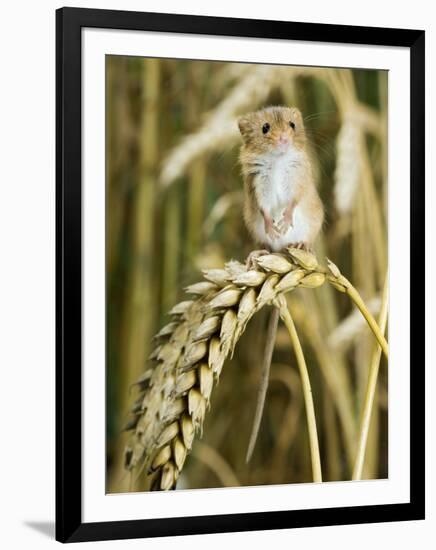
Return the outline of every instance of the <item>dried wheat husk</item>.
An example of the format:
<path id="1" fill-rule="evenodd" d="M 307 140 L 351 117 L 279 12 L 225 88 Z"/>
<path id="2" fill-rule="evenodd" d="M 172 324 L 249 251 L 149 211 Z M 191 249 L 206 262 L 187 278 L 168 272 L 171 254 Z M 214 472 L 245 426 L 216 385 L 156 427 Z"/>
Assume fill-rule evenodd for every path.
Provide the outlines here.
<path id="1" fill-rule="evenodd" d="M 355 290 L 334 264 L 329 261 L 327 267 L 321 267 L 315 255 L 302 250 L 292 248 L 282 253 L 259 257 L 256 266 L 249 269 L 239 262 L 230 262 L 222 269 L 207 270 L 204 274 L 205 280 L 188 287 L 195 299 L 181 302 L 171 310 L 173 320 L 155 341 L 157 351 L 152 352 L 150 356 L 155 365 L 151 370 L 149 365 L 137 385 L 140 391 L 140 407 L 138 396 L 132 406 L 131 437 L 125 448 L 125 465 L 128 470 L 138 470 L 149 477 L 149 487 L 153 490 L 166 490 L 174 488 L 186 458 L 192 447 L 195 435 L 202 433 L 204 418 L 211 399 L 214 385 L 219 379 L 226 359 L 230 357 L 248 322 L 256 312 L 266 305 L 271 305 L 276 298 L 298 287 L 310 289 L 318 287 L 327 281 L 351 296 Z M 169 338 L 162 344 L 162 337 Z"/>

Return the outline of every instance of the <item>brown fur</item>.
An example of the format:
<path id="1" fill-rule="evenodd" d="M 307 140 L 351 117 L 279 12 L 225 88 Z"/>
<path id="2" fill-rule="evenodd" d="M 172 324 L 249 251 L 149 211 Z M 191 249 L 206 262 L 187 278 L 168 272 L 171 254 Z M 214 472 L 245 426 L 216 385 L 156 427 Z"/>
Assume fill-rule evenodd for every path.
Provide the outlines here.
<path id="1" fill-rule="evenodd" d="M 323 208 L 314 183 L 310 158 L 306 149 L 306 135 L 301 113 L 296 107 L 273 106 L 241 116 L 238 123 L 243 142 L 240 152 L 240 160 L 244 182 L 244 218 L 247 226 L 255 241 L 262 246 L 267 246 L 274 249 L 301 242 L 284 242 L 287 229 L 292 226 L 294 210 L 298 205 L 300 214 L 308 228 L 304 232 L 304 245 L 311 248 L 323 222 Z M 274 213 L 270 211 L 268 201 L 262 201 L 262 195 L 272 179 L 272 171 L 270 159 L 274 160 L 281 135 L 286 136 L 294 155 L 289 162 L 289 183 L 283 205 L 284 214 L 281 230 L 274 230 L 275 226 L 270 224 Z M 265 236 L 259 230 L 259 216 L 262 216 L 265 224 Z M 261 129 L 266 122 L 271 126 L 265 135 Z M 290 122 L 294 122 L 294 129 L 290 126 Z M 274 240 L 276 235 L 277 247 Z"/>

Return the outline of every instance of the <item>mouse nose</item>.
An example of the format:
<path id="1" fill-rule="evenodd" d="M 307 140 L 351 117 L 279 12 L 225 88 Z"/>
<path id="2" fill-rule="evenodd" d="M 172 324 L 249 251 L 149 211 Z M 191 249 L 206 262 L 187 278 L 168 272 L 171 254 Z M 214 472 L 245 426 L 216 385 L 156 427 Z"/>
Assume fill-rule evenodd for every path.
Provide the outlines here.
<path id="1" fill-rule="evenodd" d="M 285 133 L 281 133 L 279 137 L 279 143 L 283 144 L 287 144 L 289 142 L 289 138 L 287 134 Z"/>

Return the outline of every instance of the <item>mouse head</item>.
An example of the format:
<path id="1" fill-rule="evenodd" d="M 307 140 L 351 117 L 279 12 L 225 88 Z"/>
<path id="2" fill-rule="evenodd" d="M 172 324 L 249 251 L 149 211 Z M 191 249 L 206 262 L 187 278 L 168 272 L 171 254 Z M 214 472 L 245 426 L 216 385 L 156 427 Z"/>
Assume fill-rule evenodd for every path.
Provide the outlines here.
<path id="1" fill-rule="evenodd" d="M 284 154 L 292 149 L 297 150 L 303 149 L 305 145 L 305 132 L 301 113 L 297 108 L 293 107 L 272 106 L 258 111 L 241 116 L 238 120 L 238 125 L 245 147 L 255 153 L 262 154 Z"/>

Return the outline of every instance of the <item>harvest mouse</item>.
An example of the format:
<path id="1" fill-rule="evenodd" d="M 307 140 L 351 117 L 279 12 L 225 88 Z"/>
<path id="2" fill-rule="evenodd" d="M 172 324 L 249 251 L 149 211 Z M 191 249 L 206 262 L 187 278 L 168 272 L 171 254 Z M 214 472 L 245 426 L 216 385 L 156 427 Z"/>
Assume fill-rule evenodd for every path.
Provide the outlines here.
<path id="1" fill-rule="evenodd" d="M 323 207 L 314 183 L 310 160 L 306 146 L 306 136 L 302 116 L 296 107 L 272 106 L 239 117 L 238 124 L 243 141 L 240 153 L 240 160 L 244 182 L 244 217 L 246 225 L 255 242 L 266 249 L 253 251 L 247 259 L 248 266 L 252 267 L 259 256 L 266 253 L 279 251 L 288 246 L 311 249 L 323 223 Z M 279 315 L 278 309 L 274 308 L 269 318 L 256 411 L 246 459 L 250 460 L 258 434 L 264 406 Z"/>
<path id="2" fill-rule="evenodd" d="M 273 106 L 239 117 L 238 124 L 243 141 L 240 153 L 240 160 L 244 182 L 244 218 L 248 229 L 256 243 L 272 251 L 278 251 L 288 246 L 311 249 L 323 222 L 323 207 L 314 183 L 310 160 L 306 147 L 306 136 L 302 116 L 299 110 L 294 107 Z"/>

